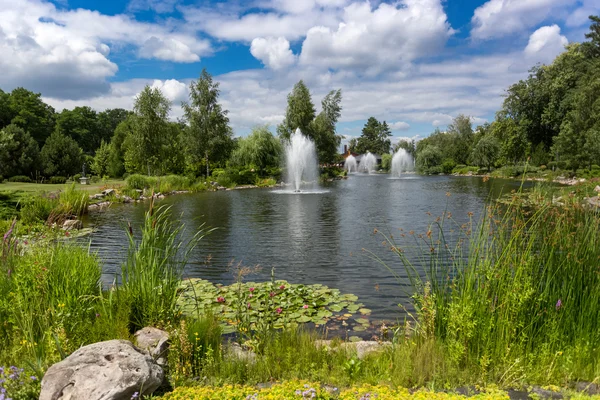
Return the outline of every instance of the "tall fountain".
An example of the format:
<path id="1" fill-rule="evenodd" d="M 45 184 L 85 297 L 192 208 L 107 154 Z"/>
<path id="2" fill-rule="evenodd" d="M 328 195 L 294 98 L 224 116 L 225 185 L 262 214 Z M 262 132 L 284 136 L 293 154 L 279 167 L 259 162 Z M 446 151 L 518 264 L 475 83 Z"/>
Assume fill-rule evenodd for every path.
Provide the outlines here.
<path id="1" fill-rule="evenodd" d="M 359 172 L 371 173 L 375 172 L 375 171 L 377 164 L 377 159 L 372 153 L 368 152 L 362 156 L 361 159 L 359 166 Z"/>
<path id="2" fill-rule="evenodd" d="M 392 177 L 400 177 L 403 172 L 408 172 L 414 170 L 414 164 L 413 157 L 404 149 L 400 148 L 394 155 L 392 159 L 392 164 L 391 173 Z"/>
<path id="3" fill-rule="evenodd" d="M 306 185 L 316 185 L 318 178 L 318 166 L 315 146 L 314 142 L 302 134 L 299 128 L 291 137 L 289 142 L 286 146 L 286 164 L 288 177 L 288 181 L 292 186 L 295 192 L 300 192 L 301 186 Z"/>
<path id="4" fill-rule="evenodd" d="M 356 158 L 352 155 L 349 155 L 346 159 L 344 163 L 344 169 L 349 173 L 357 172 L 358 171 Z"/>

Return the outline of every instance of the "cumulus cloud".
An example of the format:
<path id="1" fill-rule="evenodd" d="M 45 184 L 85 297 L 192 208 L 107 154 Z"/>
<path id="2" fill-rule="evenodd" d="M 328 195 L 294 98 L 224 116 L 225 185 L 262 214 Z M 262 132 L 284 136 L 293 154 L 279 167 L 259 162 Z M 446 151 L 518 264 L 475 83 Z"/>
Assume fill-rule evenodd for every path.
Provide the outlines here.
<path id="1" fill-rule="evenodd" d="M 138 46 L 140 57 L 185 62 L 197 61 L 200 55 L 211 53 L 210 43 L 205 40 L 198 40 L 195 36 L 172 31 L 164 26 L 138 22 L 125 15 L 106 16 L 95 11 L 80 9 L 71 11 L 59 10 L 51 3 L 41 0 L 24 0 L 16 2 L 9 0 L 0 0 L 0 71 L 0 85 L 5 89 L 23 86 L 56 98 L 85 98 L 108 92 L 110 87 L 106 80 L 118 72 L 118 66 L 109 59 L 111 47 Z"/>
<path id="2" fill-rule="evenodd" d="M 551 63 L 556 56 L 564 51 L 565 46 L 569 43 L 565 36 L 561 35 L 561 31 L 560 27 L 556 25 L 551 26 L 545 26 L 540 28 L 530 35 L 528 44 L 524 51 L 524 53 L 528 59 L 533 59 L 537 62 L 541 62 L 547 64 Z"/>
<path id="3" fill-rule="evenodd" d="M 551 12 L 571 6 L 577 2 L 577 0 L 490 0 L 475 10 L 471 21 L 473 26 L 471 33 L 471 38 L 484 40 L 497 38 L 524 31 L 525 29 L 533 27 L 545 20 Z"/>
<path id="4" fill-rule="evenodd" d="M 566 21 L 566 25 L 570 27 L 580 27 L 589 23 L 589 15 L 596 15 L 600 14 L 600 3 L 596 0 L 583 0 L 578 8 L 577 8 L 572 12 L 570 14 Z"/>
<path id="5" fill-rule="evenodd" d="M 393 132 L 394 131 L 404 131 L 410 129 L 410 125 L 408 123 L 401 121 L 397 121 L 399 122 L 394 122 L 389 124 L 389 125 Z"/>
<path id="6" fill-rule="evenodd" d="M 309 30 L 302 46 L 300 61 L 302 65 L 313 65 L 329 68 L 356 68 L 370 75 L 375 75 L 387 69 L 411 62 L 417 58 L 434 55 L 442 48 L 453 31 L 448 22 L 440 0 L 403 0 L 394 5 L 383 3 L 373 10 L 369 2 L 356 2 L 345 8 L 342 21 L 335 30 L 325 26 L 315 26 Z"/>
<path id="7" fill-rule="evenodd" d="M 250 50 L 252 55 L 259 60 L 266 66 L 274 70 L 278 70 L 291 65 L 295 62 L 295 57 L 291 50 L 289 41 L 282 37 L 276 38 L 271 37 L 267 38 L 257 38 L 252 41 Z"/>
<path id="8" fill-rule="evenodd" d="M 151 87 L 160 89 L 167 99 L 168 99 L 175 105 L 188 100 L 188 94 L 187 85 L 184 83 L 174 79 L 167 80 L 154 80 Z"/>

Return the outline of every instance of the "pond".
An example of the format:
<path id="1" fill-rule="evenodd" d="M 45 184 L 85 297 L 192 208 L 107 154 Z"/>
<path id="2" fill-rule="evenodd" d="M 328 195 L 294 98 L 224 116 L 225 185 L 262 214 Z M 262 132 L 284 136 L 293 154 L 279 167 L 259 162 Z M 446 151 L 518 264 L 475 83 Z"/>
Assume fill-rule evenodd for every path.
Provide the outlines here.
<path id="1" fill-rule="evenodd" d="M 359 174 L 322 186 L 322 192 L 309 194 L 291 194 L 271 189 L 249 189 L 177 195 L 168 197 L 159 203 L 172 205 L 173 216 L 179 218 L 185 226 L 185 236 L 190 237 L 202 223 L 217 229 L 203 239 L 192 254 L 185 275 L 209 280 L 215 283 L 229 284 L 235 280 L 232 266 L 241 263 L 246 266 L 260 265 L 260 271 L 244 279 L 254 281 L 270 280 L 272 267 L 277 279 L 306 284 L 320 283 L 358 296 L 360 301 L 373 311 L 372 319 L 395 320 L 404 316 L 398 304 L 409 305 L 410 290 L 405 279 L 401 285 L 387 268 L 372 258 L 368 251 L 379 257 L 401 276 L 406 276 L 399 258 L 382 245 L 383 236 L 374 233 L 375 229 L 399 238 L 400 230 L 425 233 L 429 224 L 445 211 L 451 212 L 454 225 L 469 222 L 468 212 L 473 212 L 475 220 L 484 209 L 487 199 L 518 189 L 521 183 L 516 181 L 493 179 L 486 182 L 478 177 L 428 176 L 406 175 L 399 179 L 389 179 L 389 175 L 373 175 Z M 89 219 L 96 229 L 91 238 L 91 248 L 99 254 L 104 266 L 103 280 L 113 282 L 126 253 L 127 243 L 125 228 L 128 221 L 135 226 L 141 225 L 148 203 L 124 205 L 114 205 L 105 212 L 92 214 Z"/>

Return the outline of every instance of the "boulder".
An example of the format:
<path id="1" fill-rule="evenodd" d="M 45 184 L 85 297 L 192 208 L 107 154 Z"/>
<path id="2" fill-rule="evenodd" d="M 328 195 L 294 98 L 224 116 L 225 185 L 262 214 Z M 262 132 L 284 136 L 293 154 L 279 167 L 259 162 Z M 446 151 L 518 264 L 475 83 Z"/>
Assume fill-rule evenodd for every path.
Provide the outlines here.
<path id="1" fill-rule="evenodd" d="M 132 203 L 134 200 L 130 197 L 125 195 L 123 196 L 122 197 L 123 203 Z"/>
<path id="2" fill-rule="evenodd" d="M 108 196 L 114 194 L 115 194 L 115 190 L 113 189 L 106 189 L 101 193 L 105 196 Z"/>
<path id="3" fill-rule="evenodd" d="M 369 354 L 381 351 L 391 346 L 391 342 L 367 341 L 361 340 L 356 342 L 344 342 L 340 343 L 338 348 L 348 351 L 353 352 L 355 351 L 358 359 L 362 359 Z M 336 347 L 332 347 L 332 340 L 317 340 L 315 343 L 317 348 L 324 347 L 334 350 L 336 349 Z"/>
<path id="4" fill-rule="evenodd" d="M 134 334 L 136 346 L 149 352 L 152 357 L 156 360 L 159 365 L 164 366 L 167 364 L 167 355 L 169 347 L 169 333 L 153 327 L 145 327 Z"/>
<path id="5" fill-rule="evenodd" d="M 130 400 L 135 393 L 142 395 L 149 395 L 160 386 L 164 377 L 164 373 L 161 367 L 155 363 L 150 355 L 135 347 L 131 342 L 123 340 L 112 340 L 96 343 L 80 348 L 62 361 L 51 366 L 47 371 L 42 380 L 39 400 Z"/>
<path id="6" fill-rule="evenodd" d="M 600 193 L 600 185 L 597 185 L 594 189 L 595 192 Z"/>
<path id="7" fill-rule="evenodd" d="M 78 220 L 74 219 L 76 220 L 65 220 L 62 226 L 62 229 L 67 231 L 74 230 L 78 230 L 83 229 L 83 225 L 82 221 Z"/>
<path id="8" fill-rule="evenodd" d="M 252 350 L 245 348 L 241 346 L 235 342 L 231 342 L 226 346 L 225 351 L 225 357 L 230 359 L 237 360 L 245 362 L 249 364 L 254 364 L 256 361 L 256 355 Z"/>

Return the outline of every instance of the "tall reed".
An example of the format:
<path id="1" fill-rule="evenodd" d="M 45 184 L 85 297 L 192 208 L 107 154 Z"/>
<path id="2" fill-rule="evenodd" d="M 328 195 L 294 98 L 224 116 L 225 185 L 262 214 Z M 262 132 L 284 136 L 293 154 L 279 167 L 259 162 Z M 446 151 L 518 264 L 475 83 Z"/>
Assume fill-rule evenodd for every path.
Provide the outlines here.
<path id="1" fill-rule="evenodd" d="M 120 295 L 126 296 L 130 304 L 130 322 L 132 331 L 148 325 L 164 324 L 174 319 L 176 315 L 177 294 L 185 265 L 190 252 L 207 232 L 202 227 L 186 245 L 181 241 L 179 236 L 183 229 L 183 225 L 172 219 L 170 206 L 155 207 L 152 200 L 138 238 L 131 227 L 128 232 L 129 246 L 128 257 L 121 270 L 122 276 L 122 287 L 120 287 Z"/>
<path id="2" fill-rule="evenodd" d="M 445 237 L 446 231 L 440 222 L 433 223 L 424 238 L 427 256 L 415 262 L 390 238 L 389 245 L 397 253 L 417 292 L 414 297 L 418 318 L 419 333 L 430 331 L 444 347 L 448 358 L 457 367 L 477 366 L 484 380 L 489 379 L 506 383 L 527 379 L 540 381 L 566 379 L 595 379 L 600 372 L 600 217 L 573 202 L 561 207 L 553 206 L 551 202 L 541 203 L 534 209 L 511 204 L 506 207 L 488 207 L 477 228 L 472 231 L 464 225 L 457 246 L 450 246 Z"/>

